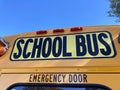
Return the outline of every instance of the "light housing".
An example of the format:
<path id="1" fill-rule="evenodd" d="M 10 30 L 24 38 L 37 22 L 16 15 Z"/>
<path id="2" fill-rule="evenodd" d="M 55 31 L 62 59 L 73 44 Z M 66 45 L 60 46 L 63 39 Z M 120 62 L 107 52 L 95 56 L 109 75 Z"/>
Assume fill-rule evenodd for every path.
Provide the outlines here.
<path id="1" fill-rule="evenodd" d="M 2 38 L 0 36 L 0 56 L 4 55 L 7 50 L 8 50 L 8 42 Z"/>

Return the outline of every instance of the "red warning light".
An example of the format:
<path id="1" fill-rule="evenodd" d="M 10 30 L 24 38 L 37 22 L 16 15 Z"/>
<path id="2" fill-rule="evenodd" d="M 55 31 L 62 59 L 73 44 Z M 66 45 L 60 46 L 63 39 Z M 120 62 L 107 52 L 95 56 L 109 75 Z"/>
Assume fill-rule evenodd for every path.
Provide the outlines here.
<path id="1" fill-rule="evenodd" d="M 45 30 L 43 31 L 38 31 L 35 33 L 39 35 L 40 34 L 47 34 L 47 31 Z"/>
<path id="2" fill-rule="evenodd" d="M 82 27 L 74 27 L 70 29 L 71 32 L 80 31 L 84 30 L 83 29 Z"/>
<path id="3" fill-rule="evenodd" d="M 64 29 L 57 29 L 53 30 L 53 33 L 63 33 L 64 31 Z"/>

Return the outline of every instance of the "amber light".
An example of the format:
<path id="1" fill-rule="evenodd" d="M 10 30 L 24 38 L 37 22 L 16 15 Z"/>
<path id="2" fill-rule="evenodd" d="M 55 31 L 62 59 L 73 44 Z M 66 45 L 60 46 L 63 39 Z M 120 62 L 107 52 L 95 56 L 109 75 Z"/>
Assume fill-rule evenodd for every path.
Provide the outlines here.
<path id="1" fill-rule="evenodd" d="M 5 50 L 6 50 L 4 45 L 0 40 L 0 56 L 4 54 Z"/>
<path id="2" fill-rule="evenodd" d="M 0 47 L 0 56 L 4 54 L 5 51 L 5 47 Z"/>

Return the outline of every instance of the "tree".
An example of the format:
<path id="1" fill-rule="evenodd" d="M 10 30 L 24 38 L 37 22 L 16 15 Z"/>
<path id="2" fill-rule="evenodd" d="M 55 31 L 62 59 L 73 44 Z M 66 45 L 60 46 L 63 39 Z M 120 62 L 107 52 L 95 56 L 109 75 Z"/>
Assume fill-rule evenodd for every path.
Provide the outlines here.
<path id="1" fill-rule="evenodd" d="M 120 23 L 120 0 L 109 0 L 110 2 L 110 10 L 108 11 L 108 15 L 112 17 L 117 17 L 117 19 Z"/>

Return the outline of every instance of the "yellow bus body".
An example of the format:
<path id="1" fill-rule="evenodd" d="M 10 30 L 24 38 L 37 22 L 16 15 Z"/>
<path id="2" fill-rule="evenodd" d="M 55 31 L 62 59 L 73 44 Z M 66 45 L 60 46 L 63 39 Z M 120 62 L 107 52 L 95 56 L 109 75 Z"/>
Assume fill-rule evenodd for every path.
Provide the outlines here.
<path id="1" fill-rule="evenodd" d="M 65 83 L 74 84 L 98 84 L 106 86 L 112 89 L 113 90 L 120 90 L 120 44 L 118 38 L 119 40 L 120 26 L 118 25 L 113 25 L 109 26 L 86 26 L 82 27 L 83 29 L 79 31 L 70 31 L 71 28 L 64 28 L 64 32 L 56 32 L 58 33 L 52 32 L 55 30 L 47 30 L 47 34 L 36 34 L 36 32 L 32 32 L 15 35 L 6 37 L 4 37 L 5 40 L 9 42 L 9 48 L 6 53 L 2 56 L 0 58 L 0 90 L 4 90 L 8 88 L 10 86 L 17 83 L 54 83 L 61 84 Z M 44 42 L 47 36 L 48 39 L 48 37 L 53 41 L 57 37 L 59 37 L 56 41 L 56 45 L 59 46 L 59 42 L 57 42 L 57 40 L 61 40 L 62 44 L 63 45 L 64 43 L 63 44 L 64 37 L 68 38 L 64 41 L 68 42 L 66 48 L 67 51 L 64 51 L 68 54 L 63 54 L 64 50 L 60 49 L 61 54 L 57 54 L 58 50 L 54 55 L 54 51 L 55 49 L 53 51 L 54 46 L 50 52 L 50 55 L 45 57 L 44 55 L 40 56 L 41 55 L 35 56 L 38 54 L 36 53 L 31 53 L 31 57 L 28 53 L 32 51 L 33 51 L 34 41 L 35 43 L 35 38 L 39 39 L 39 41 L 42 36 Z M 91 34 L 97 37 L 98 47 L 99 51 L 94 55 L 90 55 L 90 53 L 93 54 L 89 51 L 87 51 L 88 49 L 89 41 L 85 42 L 86 48 L 86 52 L 87 53 L 82 56 L 79 55 L 79 52 L 73 50 L 76 46 L 75 46 L 73 38 L 77 37 L 76 35 L 80 36 L 85 37 L 85 40 L 89 39 L 89 38 L 86 39 L 87 36 L 91 38 L 92 38 Z M 48 76 L 45 77 L 52 77 L 55 75 L 61 75 L 60 80 L 56 81 L 53 80 L 53 79 L 45 81 L 41 81 L 41 79 L 33 80 L 34 75 L 38 76 L 42 76 L 43 74 Z M 82 78 L 79 80 L 74 79 L 74 78 L 70 80 L 70 75 L 74 77 L 76 74 L 76 78 L 77 77 L 81 75 Z M 28 41 L 29 45 L 29 47 L 26 43 L 26 48 L 25 50 L 25 46 L 24 42 L 25 44 L 29 38 L 32 41 Z M 110 53 L 107 54 L 102 52 L 102 48 L 104 52 L 107 52 L 108 49 L 111 50 Z M 25 51 L 26 50 L 26 56 L 23 57 L 23 47 Z M 17 47 L 21 48 L 21 55 L 17 55 L 20 53 Z M 46 41 L 47 44 L 44 48 L 49 47 L 49 42 Z M 62 75 L 65 75 L 65 78 L 62 78 Z M 72 56 L 69 56 L 69 55 L 71 51 Z M 107 36 L 99 36 L 103 34 Z M 82 40 L 80 40 L 78 44 L 82 42 Z M 94 41 L 90 39 L 93 44 Z M 79 50 L 82 46 L 78 46 L 76 47 L 80 47 Z M 106 39 L 109 42 L 105 42 Z M 108 43 L 111 46 L 107 46 Z M 46 50 L 42 52 L 46 53 Z M 36 43 L 38 44 L 40 41 Z M 60 47 L 62 48 L 65 46 Z M 104 46 L 105 49 L 103 49 Z M 57 57 L 54 56 L 57 55 L 59 56 L 55 56 Z"/>

